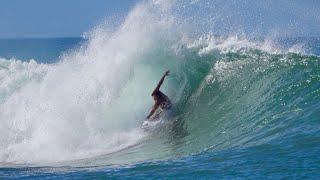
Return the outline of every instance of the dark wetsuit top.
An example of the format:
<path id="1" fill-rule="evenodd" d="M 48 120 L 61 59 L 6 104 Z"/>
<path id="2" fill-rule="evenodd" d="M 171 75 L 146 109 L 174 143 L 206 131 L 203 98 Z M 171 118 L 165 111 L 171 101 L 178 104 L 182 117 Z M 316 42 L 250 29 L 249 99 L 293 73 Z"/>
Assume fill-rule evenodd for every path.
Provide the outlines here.
<path id="1" fill-rule="evenodd" d="M 158 92 L 160 96 L 160 101 L 161 101 L 160 105 L 161 109 L 166 110 L 171 109 L 172 105 L 171 101 L 170 100 L 165 94 L 160 91 L 158 91 Z"/>

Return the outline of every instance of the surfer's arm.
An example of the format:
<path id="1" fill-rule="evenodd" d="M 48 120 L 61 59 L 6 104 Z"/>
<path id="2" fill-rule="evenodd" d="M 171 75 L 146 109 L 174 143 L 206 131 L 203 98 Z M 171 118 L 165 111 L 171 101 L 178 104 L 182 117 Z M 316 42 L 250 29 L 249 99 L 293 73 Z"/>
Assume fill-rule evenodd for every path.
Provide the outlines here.
<path id="1" fill-rule="evenodd" d="M 153 93 L 157 91 L 159 91 L 160 88 L 166 76 L 170 74 L 168 73 L 171 71 L 167 70 L 160 80 L 156 88 L 154 89 Z"/>
<path id="2" fill-rule="evenodd" d="M 159 103 L 155 103 L 151 111 L 147 117 L 148 120 L 153 114 L 154 114 L 156 110 L 159 106 L 160 104 Z"/>

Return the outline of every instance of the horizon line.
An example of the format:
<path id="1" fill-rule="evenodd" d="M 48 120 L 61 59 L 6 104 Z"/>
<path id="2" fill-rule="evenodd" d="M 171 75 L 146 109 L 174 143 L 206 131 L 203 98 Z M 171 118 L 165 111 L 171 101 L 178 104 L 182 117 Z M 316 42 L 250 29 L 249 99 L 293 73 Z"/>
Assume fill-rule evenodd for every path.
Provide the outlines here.
<path id="1" fill-rule="evenodd" d="M 81 36 L 62 36 L 46 37 L 35 37 L 29 36 L 31 37 L 0 37 L 0 40 L 21 40 L 25 39 L 26 40 L 37 39 L 41 40 L 42 39 L 88 39 L 88 38 Z M 320 34 L 319 36 L 284 36 L 274 37 L 278 39 L 279 38 L 320 38 Z M 253 38 L 267 38 L 268 36 L 264 37 L 250 37 Z M 226 37 L 228 37 L 227 35 Z"/>

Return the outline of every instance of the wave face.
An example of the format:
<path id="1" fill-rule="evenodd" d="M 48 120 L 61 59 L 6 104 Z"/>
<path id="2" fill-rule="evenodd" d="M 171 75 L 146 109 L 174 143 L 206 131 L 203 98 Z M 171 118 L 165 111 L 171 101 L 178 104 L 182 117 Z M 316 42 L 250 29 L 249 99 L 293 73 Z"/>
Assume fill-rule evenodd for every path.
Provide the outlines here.
<path id="1" fill-rule="evenodd" d="M 177 158 L 207 152 L 221 152 L 234 149 L 243 149 L 276 142 L 284 145 L 292 138 L 300 137 L 319 138 L 320 78 L 320 58 L 310 52 L 300 44 L 281 46 L 268 39 L 256 41 L 236 35 L 218 36 L 208 32 L 199 33 L 182 22 L 172 9 L 179 5 L 165 1 L 151 1 L 139 4 L 132 10 L 122 24 L 114 31 L 108 31 L 108 27 L 100 26 L 88 34 L 88 41 L 78 48 L 63 55 L 58 63 L 48 64 L 37 63 L 35 59 L 28 62 L 12 59 L 0 59 L 0 161 L 3 166 L 25 164 L 32 166 L 47 164 L 62 166 L 66 165 L 77 166 L 123 164 Z M 165 69 L 170 69 L 172 73 L 168 78 L 162 89 L 174 101 L 175 113 L 167 125 L 152 133 L 141 130 L 140 126 L 153 103 L 150 94 Z"/>

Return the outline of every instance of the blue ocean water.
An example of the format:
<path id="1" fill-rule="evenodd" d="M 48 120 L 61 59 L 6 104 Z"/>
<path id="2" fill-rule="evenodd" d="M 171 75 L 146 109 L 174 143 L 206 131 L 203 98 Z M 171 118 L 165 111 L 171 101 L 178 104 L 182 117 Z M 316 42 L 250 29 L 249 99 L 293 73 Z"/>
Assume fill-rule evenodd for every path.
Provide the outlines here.
<path id="1" fill-rule="evenodd" d="M 186 32 L 177 32 L 177 24 L 165 23 L 170 22 L 162 13 L 158 17 L 157 7 L 143 4 L 133 10 L 125 22 L 114 32 L 104 31 L 102 27 L 93 30 L 87 39 L 80 38 L 36 39 L 5 39 L 0 41 L 0 179 L 103 179 L 107 178 L 124 179 L 318 179 L 320 174 L 320 40 L 316 37 L 293 37 L 253 40 L 235 35 L 217 36 L 208 33 L 186 36 Z M 160 124 L 149 132 L 139 128 L 153 103 L 150 93 L 166 68 L 172 70 L 162 89 L 174 103 L 175 111 L 170 118 L 161 120 Z M 150 17 L 138 16 L 147 13 Z M 140 21 L 150 26 L 141 26 Z"/>
<path id="2" fill-rule="evenodd" d="M 32 59 L 35 59 L 41 62 L 46 63 L 52 63 L 58 60 L 61 52 L 65 52 L 70 49 L 75 48 L 74 46 L 81 43 L 85 39 L 81 38 L 70 37 L 72 38 L 38 38 L 16 39 L 0 39 L 0 53 L 2 58 L 10 59 L 14 58 L 25 61 Z"/>
<path id="3" fill-rule="evenodd" d="M 270 178 L 274 179 L 286 178 L 293 179 L 297 178 L 306 179 L 317 179 L 320 175 L 320 163 L 319 154 L 320 150 L 319 117 L 319 96 L 320 98 L 319 90 L 320 86 L 319 77 L 319 58 L 315 56 L 302 56 L 305 60 L 313 62 L 310 69 L 301 69 L 298 64 L 297 67 L 289 67 L 293 69 L 298 68 L 296 77 L 291 75 L 287 81 L 291 82 L 280 82 L 285 85 L 280 90 L 279 98 L 287 98 L 288 105 L 280 106 L 276 108 L 284 108 L 278 110 L 268 109 L 264 112 L 249 112 L 254 114 L 248 117 L 238 114 L 235 118 L 245 118 L 244 121 L 259 119 L 263 116 L 261 124 L 270 116 L 269 122 L 275 115 L 278 123 L 273 129 L 271 125 L 267 125 L 262 132 L 255 132 L 258 134 L 244 141 L 252 141 L 254 142 L 250 145 L 245 142 L 242 145 L 237 143 L 229 148 L 215 150 L 214 145 L 202 151 L 193 153 L 188 155 L 179 155 L 164 159 L 140 161 L 115 165 L 117 164 L 108 163 L 108 156 L 97 156 L 106 162 L 104 164 L 100 162 L 96 164 L 89 161 L 96 161 L 96 158 L 89 158 L 87 162 L 73 165 L 68 161 L 65 165 L 63 161 L 53 165 L 48 165 L 3 163 L 0 172 L 0 176 L 5 179 L 18 178 L 34 179 L 39 178 L 67 179 L 116 178 L 140 178 L 144 179 L 155 178 L 170 178 L 174 179 L 179 178 L 201 178 L 217 178 L 222 179 L 245 178 Z M 59 47 L 67 47 L 62 51 L 58 51 L 56 41 L 51 40 L 46 43 L 54 42 L 52 46 L 47 46 L 47 50 L 49 55 L 52 59 L 56 59 L 69 48 L 73 48 L 79 46 L 79 41 L 75 41 L 72 45 L 68 38 L 64 40 L 59 38 L 60 43 Z M 46 52 L 39 52 L 32 49 L 26 53 L 25 48 L 21 54 L 18 49 L 14 50 L 21 59 L 28 59 L 28 54 L 33 54 L 34 57 L 40 57 Z M 179 146 L 190 146 L 187 141 L 176 145 L 169 137 L 160 137 L 166 139 L 164 143 L 172 148 L 179 148 Z M 15 42 L 19 42 L 19 46 L 28 48 L 30 40 L 12 40 Z M 313 84 L 301 87 L 302 80 L 308 77 L 316 79 L 311 80 Z M 268 140 L 255 144 L 254 140 L 264 139 L 265 137 L 276 136 Z M 277 102 L 267 100 L 261 104 L 270 103 L 270 106 L 277 106 Z M 130 154 L 138 150 L 133 147 L 133 152 L 127 152 L 123 155 L 130 159 Z M 214 119 L 220 116 L 213 115 L 213 123 L 218 129 L 223 128 L 215 124 Z M 37 63 L 48 63 L 45 57 L 42 61 L 41 57 Z M 293 55 L 293 60 L 298 59 L 296 63 L 300 60 L 300 55 Z M 298 99 L 292 100 L 288 97 L 296 94 Z M 320 43 L 317 41 L 310 47 L 317 47 Z M 176 138 L 181 139 L 186 138 L 173 135 L 171 138 Z M 302 75 L 305 73 L 310 73 L 310 71 L 315 71 L 310 75 Z M 195 117 L 189 121 L 199 118 L 195 112 Z M 203 138 L 211 138 L 209 129 L 209 134 Z M 10 40 L 0 41 L 1 45 Z M 251 108 L 247 107 L 240 110 L 246 112 L 246 108 Z M 217 144 L 227 143 L 218 141 Z M 271 71 L 267 75 L 273 76 Z M 54 56 L 49 52 L 55 52 Z M 8 47 L 8 49 L 15 49 L 12 47 Z M 229 56 L 240 56 L 235 54 Z M 303 103 L 300 105 L 296 101 Z M 215 111 L 207 109 L 205 111 Z M 222 127 L 227 131 L 227 127 Z M 116 152 L 114 156 L 119 156 Z M 26 57 L 22 56 L 27 53 Z"/>

